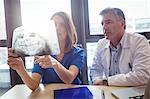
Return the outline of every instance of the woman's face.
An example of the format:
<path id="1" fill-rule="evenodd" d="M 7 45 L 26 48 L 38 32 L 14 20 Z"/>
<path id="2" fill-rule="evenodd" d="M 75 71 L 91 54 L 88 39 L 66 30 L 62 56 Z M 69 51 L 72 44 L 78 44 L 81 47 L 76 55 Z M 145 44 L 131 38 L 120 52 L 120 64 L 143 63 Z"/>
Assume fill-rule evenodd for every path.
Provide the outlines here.
<path id="1" fill-rule="evenodd" d="M 57 15 L 53 17 L 54 22 L 55 20 L 56 29 L 57 33 L 60 46 L 61 51 L 64 51 L 65 45 L 66 36 L 67 36 L 65 25 L 64 20 L 59 16 Z"/>

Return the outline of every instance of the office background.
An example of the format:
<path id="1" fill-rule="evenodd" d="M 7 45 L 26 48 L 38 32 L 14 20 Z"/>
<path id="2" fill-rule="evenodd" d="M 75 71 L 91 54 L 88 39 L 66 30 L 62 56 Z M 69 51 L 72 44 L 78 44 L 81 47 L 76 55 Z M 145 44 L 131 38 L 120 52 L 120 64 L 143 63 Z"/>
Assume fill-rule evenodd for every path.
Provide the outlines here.
<path id="1" fill-rule="evenodd" d="M 92 63 L 92 60 L 96 46 L 98 40 L 104 37 L 102 30 L 100 21 L 99 12 L 104 8 L 109 6 L 110 7 L 118 7 L 122 9 L 125 13 L 127 22 L 127 31 L 140 33 L 150 39 L 150 0 L 0 0 L 0 48 L 12 47 L 11 46 L 13 31 L 14 29 L 19 26 L 24 25 L 34 26 L 39 23 L 45 18 L 50 18 L 51 15 L 55 12 L 60 11 L 64 11 L 71 15 L 75 24 L 78 35 L 78 45 L 84 48 L 85 50 L 85 62 L 83 70 L 83 76 L 82 78 L 84 82 L 84 84 L 86 84 L 90 83 L 89 75 L 89 71 L 88 71 Z M 8 67 L 7 64 L 1 64 L 0 67 L 0 89 L 3 90 L 7 90 L 11 87 L 17 84 L 22 83 L 22 81 L 16 72 Z M 26 67 L 29 73 L 31 73 L 32 63 L 32 58 L 28 57 L 26 61 Z M 5 53 L 1 50 L 0 49 L 0 53 L 4 54 Z M 3 57 L 0 57 L 1 61 L 5 55 L 2 55 Z M 29 23 L 32 22 L 33 24 Z"/>

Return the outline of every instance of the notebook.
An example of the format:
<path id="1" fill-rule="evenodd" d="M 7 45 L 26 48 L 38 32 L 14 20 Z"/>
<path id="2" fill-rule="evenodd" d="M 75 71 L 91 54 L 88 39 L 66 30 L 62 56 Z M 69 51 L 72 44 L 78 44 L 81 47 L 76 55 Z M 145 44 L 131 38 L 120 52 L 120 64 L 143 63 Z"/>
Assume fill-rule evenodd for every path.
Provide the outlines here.
<path id="1" fill-rule="evenodd" d="M 87 87 L 74 87 L 76 88 L 72 88 L 62 89 L 54 90 L 54 99 L 98 99 L 95 97 L 98 97 L 100 99 L 104 99 L 103 96 L 103 92 L 102 94 L 103 91 L 99 89 L 95 89 L 95 92 L 94 89 L 91 89 Z"/>
<path id="2" fill-rule="evenodd" d="M 145 92 L 146 86 L 139 86 L 137 87 L 132 87 L 123 89 L 113 90 L 112 93 L 114 96 L 120 99 L 138 99 L 135 97 L 142 97 L 143 96 Z M 140 99 L 142 98 L 137 98 Z"/>

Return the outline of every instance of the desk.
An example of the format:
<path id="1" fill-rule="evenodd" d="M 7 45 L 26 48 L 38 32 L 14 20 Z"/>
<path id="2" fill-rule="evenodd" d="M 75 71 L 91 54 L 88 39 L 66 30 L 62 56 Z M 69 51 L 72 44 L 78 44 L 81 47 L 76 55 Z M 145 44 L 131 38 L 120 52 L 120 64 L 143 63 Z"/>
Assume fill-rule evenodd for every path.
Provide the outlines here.
<path id="1" fill-rule="evenodd" d="M 53 98 L 54 96 L 54 91 L 52 90 L 59 89 L 67 88 L 80 87 L 85 86 L 89 88 L 93 91 L 94 91 L 95 95 L 95 98 L 98 99 L 99 99 L 99 95 L 98 90 L 103 89 L 105 94 L 105 99 L 116 99 L 115 97 L 111 95 L 111 91 L 117 89 L 122 89 L 127 87 L 116 87 L 106 86 L 102 86 L 86 85 L 75 85 L 59 84 L 53 84 L 43 85 L 41 84 L 37 90 L 33 92 L 25 85 L 21 84 L 22 85 L 17 85 L 12 88 L 7 92 L 3 95 L 2 96 L 0 99 L 20 99 L 18 98 L 23 99 L 55 99 Z"/>

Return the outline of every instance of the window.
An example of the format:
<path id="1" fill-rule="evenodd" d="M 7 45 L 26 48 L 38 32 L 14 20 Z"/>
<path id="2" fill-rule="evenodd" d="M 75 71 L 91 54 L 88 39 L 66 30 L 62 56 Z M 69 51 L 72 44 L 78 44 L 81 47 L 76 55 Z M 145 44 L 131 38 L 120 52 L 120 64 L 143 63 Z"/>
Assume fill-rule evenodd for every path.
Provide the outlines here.
<path id="1" fill-rule="evenodd" d="M 86 43 L 87 51 L 87 58 L 88 72 L 88 79 L 90 81 L 88 81 L 90 85 L 91 81 L 89 75 L 90 77 L 90 66 L 92 66 L 92 64 L 95 52 L 97 46 L 97 42 L 89 42 L 91 43 Z"/>
<path id="2" fill-rule="evenodd" d="M 98 34 L 103 35 L 101 24 L 101 21 L 99 15 L 100 11 L 107 7 L 117 7 L 123 10 L 124 13 L 126 17 L 127 27 L 126 31 L 141 32 L 145 32 L 150 31 L 150 25 L 149 27 L 150 21 L 150 1 L 148 0 L 88 0 L 89 12 L 89 19 L 90 31 L 90 35 L 96 35 Z M 139 28 L 139 26 L 143 25 L 143 22 L 147 22 L 143 28 Z"/>
<path id="3" fill-rule="evenodd" d="M 140 32 L 138 33 L 148 32 L 149 35 L 150 29 L 150 0 L 87 0 L 88 4 L 87 11 L 88 9 L 88 13 L 87 16 L 89 16 L 89 28 L 87 28 L 87 31 L 89 31 L 89 33 L 86 38 L 89 41 L 86 43 L 87 47 L 87 64 L 89 69 L 92 64 L 93 57 L 96 47 L 97 43 L 96 43 L 99 39 L 104 37 L 102 28 L 101 24 L 101 20 L 99 14 L 104 8 L 109 7 L 117 7 L 123 10 L 124 13 L 126 18 L 126 23 L 127 27 L 126 31 L 131 32 Z M 90 80 L 89 81 L 90 83 Z"/>
<path id="4" fill-rule="evenodd" d="M 21 8 L 22 22 L 23 26 L 25 26 L 29 28 L 33 28 L 37 26 L 37 25 L 41 25 L 45 23 L 48 20 L 50 20 L 50 18 L 55 12 L 62 11 L 66 12 L 71 15 L 71 0 L 21 0 Z M 33 57 L 26 57 L 25 60 L 27 62 L 25 62 L 27 70 L 30 72 L 33 67 L 33 59 L 34 61 Z"/>
<path id="5" fill-rule="evenodd" d="M 8 56 L 7 49 L 6 40 L 7 42 L 6 31 L 5 14 L 4 5 L 4 0 L 0 0 L 0 88 L 6 88 L 10 87 L 10 79 L 9 66 L 7 64 L 7 58 Z M 0 91 L 1 93 L 1 89 Z"/>
<path id="6" fill-rule="evenodd" d="M 4 0 L 0 0 L 0 40 L 6 40 L 6 28 L 5 21 L 5 17 L 4 4 Z"/>

